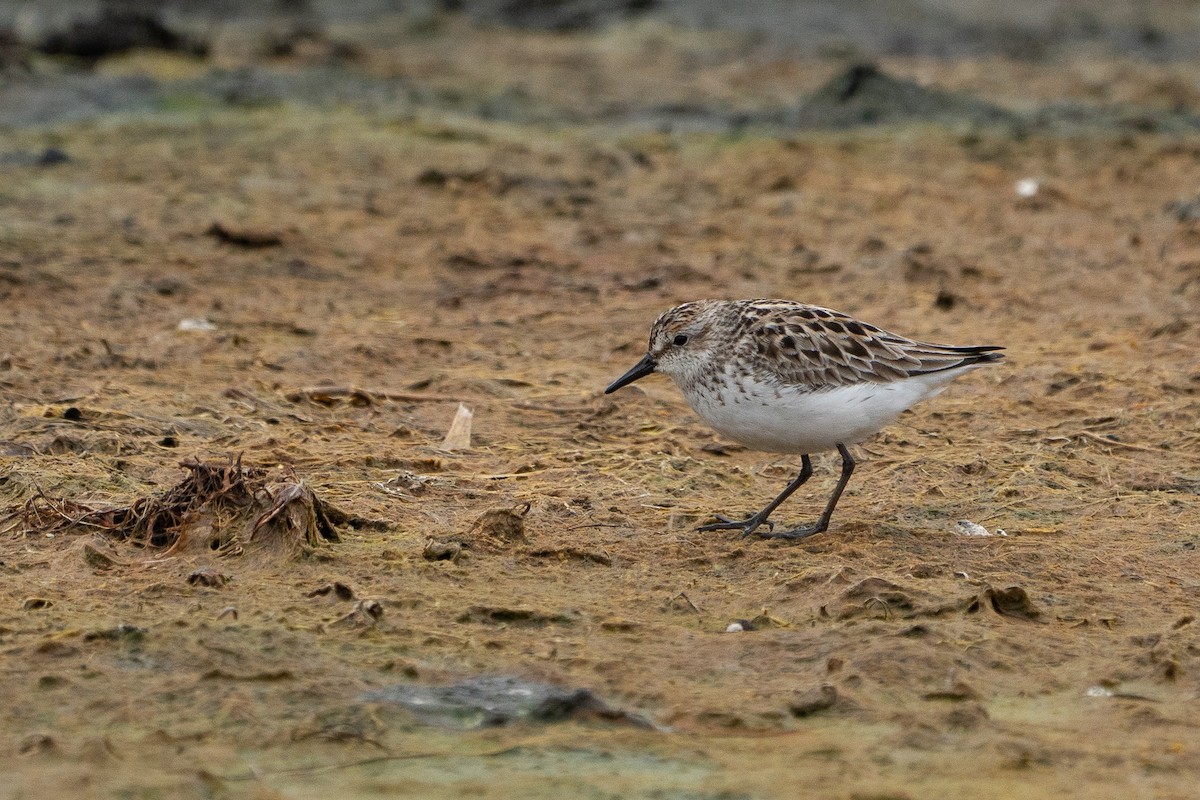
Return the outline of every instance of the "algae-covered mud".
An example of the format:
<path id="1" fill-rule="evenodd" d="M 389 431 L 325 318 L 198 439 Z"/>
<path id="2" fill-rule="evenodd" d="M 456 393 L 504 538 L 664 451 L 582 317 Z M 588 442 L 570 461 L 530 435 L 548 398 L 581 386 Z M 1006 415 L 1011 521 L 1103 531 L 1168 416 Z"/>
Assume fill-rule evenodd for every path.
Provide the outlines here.
<path id="1" fill-rule="evenodd" d="M 1200 589 L 1200 78 L 1189 6 L 1161 3 L 1126 17 L 1106 5 L 1029 3 L 1019 19 L 948 2 L 920 21 L 885 3 L 874 18 L 850 4 L 746 4 L 745 14 L 681 3 L 490 3 L 240 8 L 0 4 L 0 697 L 0 797 L 583 797 L 658 798 L 1193 797 L 1199 775 Z M 662 376 L 605 397 L 602 390 L 642 355 L 649 326 L 666 307 L 702 297 L 784 297 L 832 307 L 921 340 L 1006 345 L 1006 364 L 970 375 L 854 450 L 860 464 L 828 532 L 796 543 L 694 531 L 715 513 L 752 513 L 797 473 L 799 461 L 744 450 L 709 431 Z M 778 511 L 780 524 L 812 521 L 837 478 L 837 454 L 817 454 L 815 478 Z M 888 37 L 866 22 L 904 18 Z"/>

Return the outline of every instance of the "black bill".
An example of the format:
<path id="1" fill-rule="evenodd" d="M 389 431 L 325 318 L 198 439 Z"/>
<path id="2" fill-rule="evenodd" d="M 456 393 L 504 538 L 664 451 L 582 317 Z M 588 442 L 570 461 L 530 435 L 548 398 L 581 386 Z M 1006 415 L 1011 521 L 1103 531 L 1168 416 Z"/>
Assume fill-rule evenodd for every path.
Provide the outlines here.
<path id="1" fill-rule="evenodd" d="M 636 365 L 605 389 L 605 394 L 611 393 L 641 378 L 654 372 L 658 364 L 648 352 Z"/>

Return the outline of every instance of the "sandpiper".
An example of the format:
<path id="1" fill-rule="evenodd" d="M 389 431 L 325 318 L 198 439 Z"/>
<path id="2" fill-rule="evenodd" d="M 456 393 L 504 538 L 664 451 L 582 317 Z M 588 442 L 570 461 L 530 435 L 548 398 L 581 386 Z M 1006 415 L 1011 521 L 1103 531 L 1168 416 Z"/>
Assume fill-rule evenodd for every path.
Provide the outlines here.
<path id="1" fill-rule="evenodd" d="M 846 446 L 879 431 L 912 405 L 936 394 L 959 375 L 1003 359 L 998 346 L 953 346 L 921 342 L 885 331 L 837 311 L 786 300 L 754 299 L 736 301 L 704 300 L 682 304 L 662 314 L 652 327 L 647 355 L 604 391 L 608 394 L 656 371 L 670 375 L 696 412 L 720 434 L 756 450 L 801 455 L 801 473 L 773 500 L 748 519 L 735 519 L 716 513 L 717 522 L 701 526 L 698 530 L 740 529 L 745 537 L 757 532 L 764 538 L 800 539 L 825 530 L 856 463 Z M 837 448 L 842 460 L 841 476 L 819 519 L 811 525 L 776 532 L 767 517 L 812 475 L 811 453 Z"/>

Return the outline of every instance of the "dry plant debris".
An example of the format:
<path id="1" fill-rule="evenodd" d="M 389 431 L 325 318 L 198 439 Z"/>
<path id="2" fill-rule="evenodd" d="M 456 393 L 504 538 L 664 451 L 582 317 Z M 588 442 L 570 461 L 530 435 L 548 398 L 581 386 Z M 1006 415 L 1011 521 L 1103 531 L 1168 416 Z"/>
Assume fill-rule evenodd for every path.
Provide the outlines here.
<path id="1" fill-rule="evenodd" d="M 515 544 L 526 542 L 525 519 L 531 508 L 531 504 L 525 503 L 511 508 L 493 508 L 482 513 L 473 522 L 466 536 L 470 546 L 495 549 L 510 547 Z"/>
<path id="2" fill-rule="evenodd" d="M 0 530 L 22 535 L 45 535 L 71 530 L 90 529 L 115 539 L 173 554 L 184 550 L 215 551 L 223 555 L 241 554 L 248 545 L 294 554 L 308 553 L 324 543 L 340 541 L 333 520 L 345 520 L 345 515 L 330 508 L 309 486 L 290 473 L 272 479 L 267 469 L 244 466 L 239 456 L 225 464 L 210 464 L 192 460 L 180 462 L 188 474 L 177 484 L 161 494 L 143 497 L 126 506 L 98 508 L 68 499 L 52 497 L 40 490 L 23 505 L 9 509 L 0 519 Z M 89 543 L 91 560 L 101 567 L 112 566 L 113 558 Z M 211 577 L 197 577 L 192 581 L 216 587 Z"/>

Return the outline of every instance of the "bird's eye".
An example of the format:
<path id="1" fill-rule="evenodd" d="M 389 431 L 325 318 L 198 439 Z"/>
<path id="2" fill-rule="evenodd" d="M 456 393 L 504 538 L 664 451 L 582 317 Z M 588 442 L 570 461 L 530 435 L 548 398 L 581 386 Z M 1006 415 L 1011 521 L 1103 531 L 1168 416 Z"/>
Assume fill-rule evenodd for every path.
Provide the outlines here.
<path id="1" fill-rule="evenodd" d="M 674 346 L 683 346 L 688 342 L 689 338 L 686 334 L 679 334 L 674 337 L 673 342 Z"/>

